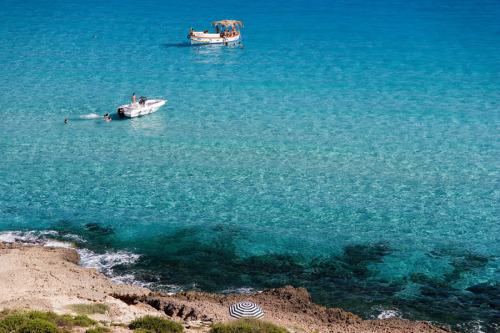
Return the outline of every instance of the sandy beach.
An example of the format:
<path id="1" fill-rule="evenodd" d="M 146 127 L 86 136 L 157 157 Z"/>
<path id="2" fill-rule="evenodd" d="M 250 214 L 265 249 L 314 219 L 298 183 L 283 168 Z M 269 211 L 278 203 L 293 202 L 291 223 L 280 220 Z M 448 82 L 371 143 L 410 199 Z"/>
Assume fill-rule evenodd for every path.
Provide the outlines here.
<path id="1" fill-rule="evenodd" d="M 73 249 L 27 245 L 0 243 L 0 309 L 26 309 L 48 311 L 53 311 L 59 314 L 72 313 L 67 307 L 72 304 L 87 303 L 103 303 L 111 307 L 107 313 L 91 315 L 93 319 L 108 323 L 119 323 L 126 324 L 136 318 L 146 315 L 155 315 L 186 323 L 186 331 L 209 331 L 208 323 L 231 322 L 228 310 L 229 306 L 241 301 L 250 301 L 258 304 L 263 308 L 265 315 L 263 319 L 286 328 L 291 332 L 367 332 L 447 332 L 447 329 L 433 326 L 426 322 L 412 322 L 398 318 L 370 320 L 363 320 L 354 314 L 338 309 L 322 307 L 313 303 L 309 294 L 305 289 L 287 286 L 248 295 L 238 294 L 218 295 L 191 291 L 172 295 L 168 295 L 131 285 L 116 284 L 98 271 L 80 266 L 78 253 Z M 113 332 L 127 332 L 128 328 L 111 326 Z M 202 328 L 198 328 L 202 323 L 206 324 Z"/>

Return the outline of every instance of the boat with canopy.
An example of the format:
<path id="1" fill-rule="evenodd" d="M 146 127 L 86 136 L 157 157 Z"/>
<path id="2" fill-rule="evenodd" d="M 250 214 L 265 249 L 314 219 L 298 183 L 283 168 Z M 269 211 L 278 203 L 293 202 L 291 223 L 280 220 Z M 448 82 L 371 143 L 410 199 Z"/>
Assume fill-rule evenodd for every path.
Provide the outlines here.
<path id="1" fill-rule="evenodd" d="M 237 43 L 241 41 L 240 27 L 243 27 L 243 23 L 241 21 L 231 20 L 223 20 L 219 21 L 216 21 L 211 24 L 215 29 L 215 32 L 209 32 L 208 30 L 200 31 L 195 31 L 191 28 L 190 34 L 186 37 L 191 40 L 191 44 L 223 44 L 225 45 Z"/>

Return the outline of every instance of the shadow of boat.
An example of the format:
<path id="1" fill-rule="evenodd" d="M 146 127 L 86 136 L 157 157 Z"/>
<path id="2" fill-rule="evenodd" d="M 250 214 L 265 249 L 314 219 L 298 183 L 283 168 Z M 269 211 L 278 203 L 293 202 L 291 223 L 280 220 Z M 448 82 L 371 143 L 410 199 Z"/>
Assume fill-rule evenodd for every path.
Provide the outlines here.
<path id="1" fill-rule="evenodd" d="M 187 42 L 189 43 L 166 43 L 162 45 L 167 48 L 180 47 L 192 47 L 191 43 Z"/>

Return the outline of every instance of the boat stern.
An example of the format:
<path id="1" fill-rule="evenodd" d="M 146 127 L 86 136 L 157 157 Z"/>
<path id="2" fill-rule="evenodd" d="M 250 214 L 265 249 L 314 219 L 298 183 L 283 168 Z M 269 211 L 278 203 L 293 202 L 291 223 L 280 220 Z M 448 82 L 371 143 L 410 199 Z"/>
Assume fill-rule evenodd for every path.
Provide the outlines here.
<path id="1" fill-rule="evenodd" d="M 123 107 L 119 107 L 117 111 L 118 115 L 120 118 L 124 118 L 125 116 L 125 111 Z"/>

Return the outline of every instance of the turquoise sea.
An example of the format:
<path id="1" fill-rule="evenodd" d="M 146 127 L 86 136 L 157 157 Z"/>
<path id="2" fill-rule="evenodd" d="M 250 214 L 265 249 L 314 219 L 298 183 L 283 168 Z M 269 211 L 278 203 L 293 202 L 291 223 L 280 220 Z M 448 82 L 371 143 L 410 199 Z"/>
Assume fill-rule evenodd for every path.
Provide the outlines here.
<path id="1" fill-rule="evenodd" d="M 500 2 L 496 0 L 363 0 L 216 1 L 42 0 L 5 0 L 0 8 L 0 115 L 0 241 L 76 244 L 84 266 L 95 267 L 116 281 L 139 284 L 160 291 L 250 292 L 289 285 L 306 287 L 317 304 L 340 307 L 366 318 L 400 317 L 412 320 L 425 320 L 466 332 L 499 332 L 500 318 Z M 241 20 L 244 47 L 191 47 L 186 37 L 191 27 L 197 30 L 210 29 L 210 22 L 222 19 Z M 115 109 L 129 102 L 132 94 L 169 100 L 157 113 L 138 118 L 119 120 Z M 112 113 L 111 123 L 94 117 Z"/>

